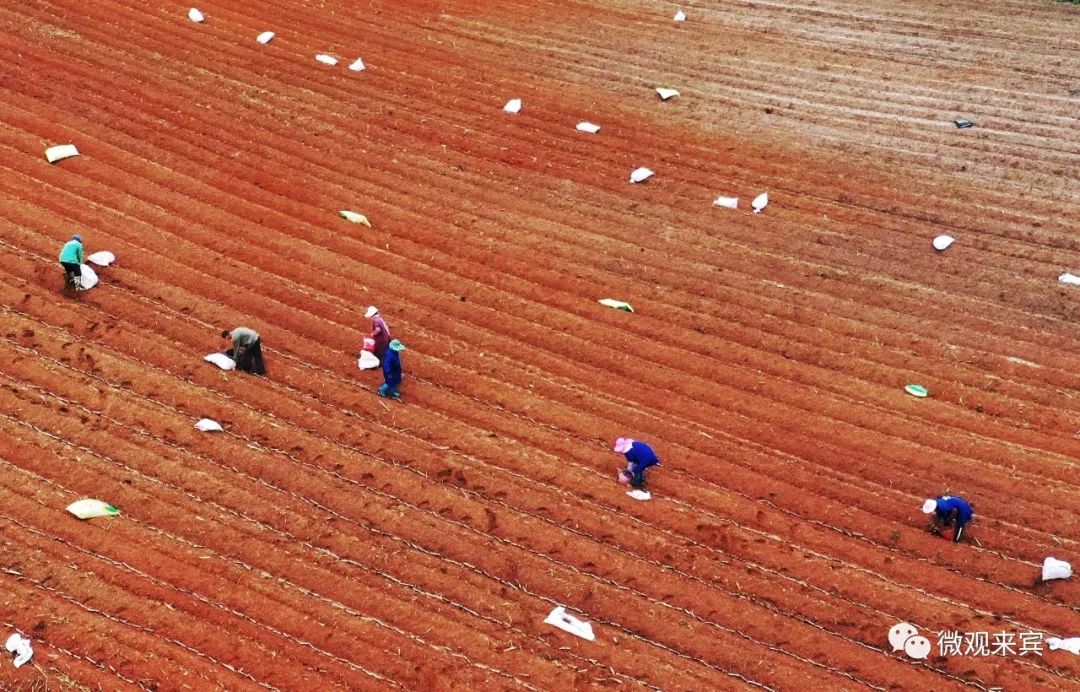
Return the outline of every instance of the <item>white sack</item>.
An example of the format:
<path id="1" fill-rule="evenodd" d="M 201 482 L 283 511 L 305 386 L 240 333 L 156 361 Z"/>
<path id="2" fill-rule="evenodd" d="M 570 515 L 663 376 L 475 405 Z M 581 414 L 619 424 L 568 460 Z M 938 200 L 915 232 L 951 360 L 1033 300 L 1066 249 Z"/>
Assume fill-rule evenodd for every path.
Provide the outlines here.
<path id="1" fill-rule="evenodd" d="M 13 664 L 17 669 L 29 661 L 33 655 L 31 641 L 18 633 L 14 633 L 8 639 L 6 643 L 6 648 L 8 652 L 16 654 Z"/>
<path id="2" fill-rule="evenodd" d="M 101 266 L 108 266 L 116 260 L 115 256 L 112 252 L 104 251 L 100 251 L 92 254 L 86 258 L 88 262 Z"/>
<path id="3" fill-rule="evenodd" d="M 203 418 L 196 422 L 195 427 L 202 432 L 206 432 L 223 431 L 222 426 L 214 420 L 207 418 Z"/>
<path id="4" fill-rule="evenodd" d="M 80 282 L 78 288 L 80 290 L 89 290 L 97 285 L 99 281 L 97 274 L 88 264 L 82 264 Z"/>
<path id="5" fill-rule="evenodd" d="M 223 353 L 211 353 L 204 357 L 204 360 L 213 364 L 224 370 L 231 370 L 235 369 L 236 364 L 234 360 L 230 358 Z"/>
<path id="6" fill-rule="evenodd" d="M 78 518 L 83 520 L 91 518 L 111 516 L 115 516 L 119 514 L 119 510 L 103 501 L 88 498 L 79 500 L 68 505 L 66 510 Z"/>
<path id="7" fill-rule="evenodd" d="M 1042 581 L 1057 579 L 1066 579 L 1071 577 L 1072 573 L 1071 565 L 1067 562 L 1056 559 L 1052 557 L 1047 557 L 1044 561 L 1042 569 Z"/>

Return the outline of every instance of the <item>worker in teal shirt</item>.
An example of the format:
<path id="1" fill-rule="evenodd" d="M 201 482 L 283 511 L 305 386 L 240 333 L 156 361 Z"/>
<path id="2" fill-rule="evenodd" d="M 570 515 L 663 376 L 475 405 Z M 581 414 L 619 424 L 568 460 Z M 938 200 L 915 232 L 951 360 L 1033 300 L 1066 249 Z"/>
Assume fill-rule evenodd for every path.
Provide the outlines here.
<path id="1" fill-rule="evenodd" d="M 59 256 L 59 261 L 65 272 L 65 278 L 66 286 L 71 286 L 78 287 L 82 271 L 81 267 L 84 261 L 84 251 L 80 235 L 74 235 L 63 247 Z"/>
<path id="2" fill-rule="evenodd" d="M 933 514 L 932 523 L 930 530 L 936 534 L 940 533 L 941 528 L 955 525 L 953 542 L 959 542 L 966 526 L 972 519 L 974 515 L 973 509 L 969 503 L 962 498 L 948 495 L 943 495 L 935 500 L 929 499 L 924 502 L 923 512 L 927 514 Z"/>

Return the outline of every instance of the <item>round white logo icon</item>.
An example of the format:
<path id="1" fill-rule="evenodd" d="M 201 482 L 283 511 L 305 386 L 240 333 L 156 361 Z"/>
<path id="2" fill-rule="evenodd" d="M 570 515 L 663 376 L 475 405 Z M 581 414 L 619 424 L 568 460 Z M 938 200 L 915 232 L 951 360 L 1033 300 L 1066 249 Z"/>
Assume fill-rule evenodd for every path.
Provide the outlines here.
<path id="1" fill-rule="evenodd" d="M 918 634 L 917 629 L 912 625 L 905 622 L 894 625 L 889 631 L 888 636 L 888 640 L 894 651 L 904 650 L 904 644 L 907 639 Z"/>
<path id="2" fill-rule="evenodd" d="M 904 651 L 908 657 L 919 660 L 926 659 L 932 650 L 931 642 L 925 637 L 920 635 L 917 629 L 909 623 L 903 622 L 895 625 L 889 630 L 888 639 L 893 651 Z"/>

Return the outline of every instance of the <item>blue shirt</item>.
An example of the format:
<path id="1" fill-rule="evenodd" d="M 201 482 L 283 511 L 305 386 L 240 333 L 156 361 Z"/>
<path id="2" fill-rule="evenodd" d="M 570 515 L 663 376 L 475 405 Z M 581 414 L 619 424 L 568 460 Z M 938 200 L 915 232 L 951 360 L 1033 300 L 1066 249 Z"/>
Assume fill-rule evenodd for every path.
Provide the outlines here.
<path id="1" fill-rule="evenodd" d="M 391 349 L 388 349 L 382 360 L 382 367 L 384 375 L 384 379 L 387 384 L 394 385 L 400 384 L 402 377 L 401 361 L 399 352 Z"/>
<path id="2" fill-rule="evenodd" d="M 953 511 L 957 512 L 957 521 L 960 523 L 965 523 L 971 519 L 973 515 L 973 511 L 970 505 L 963 498 L 952 496 L 942 496 L 937 499 L 936 514 L 943 519 L 950 517 Z"/>
<path id="3" fill-rule="evenodd" d="M 631 470 L 635 473 L 651 466 L 659 464 L 661 462 L 650 446 L 640 441 L 634 441 L 629 451 L 625 452 L 625 456 L 632 465 Z"/>

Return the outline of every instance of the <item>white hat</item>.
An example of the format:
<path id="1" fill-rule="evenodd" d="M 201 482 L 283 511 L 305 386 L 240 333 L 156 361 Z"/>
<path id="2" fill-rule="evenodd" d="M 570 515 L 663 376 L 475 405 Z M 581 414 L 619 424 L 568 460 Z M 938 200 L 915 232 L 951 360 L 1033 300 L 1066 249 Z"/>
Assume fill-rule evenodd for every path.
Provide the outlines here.
<path id="1" fill-rule="evenodd" d="M 374 306 L 369 306 L 364 314 L 365 318 L 371 318 L 376 315 L 380 311 Z"/>
<path id="2" fill-rule="evenodd" d="M 927 499 L 924 503 L 922 507 L 923 513 L 928 514 L 935 512 L 937 505 L 937 501 L 932 499 Z"/>

